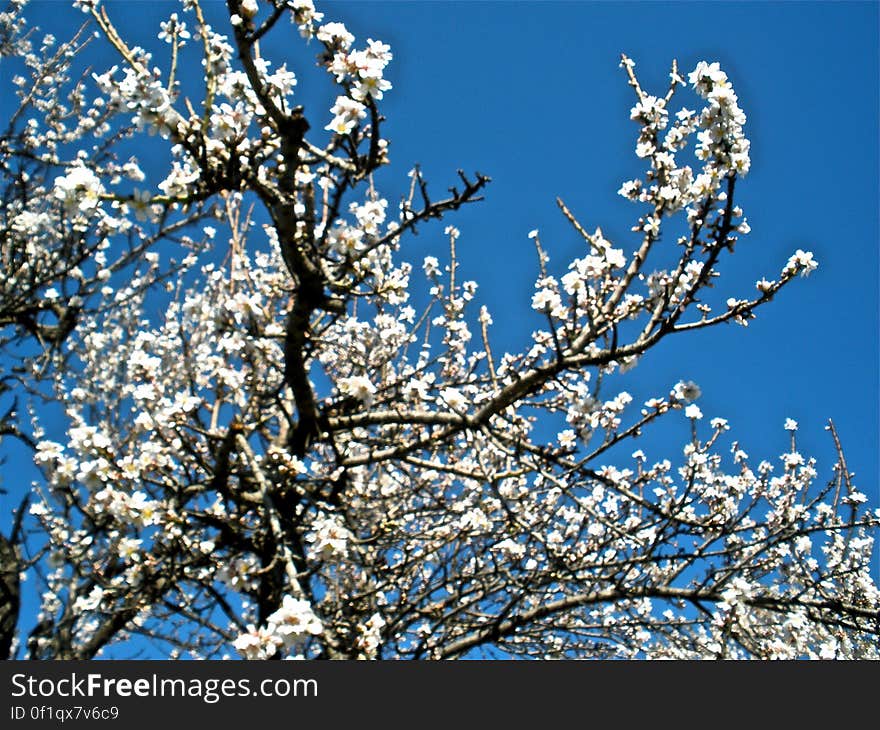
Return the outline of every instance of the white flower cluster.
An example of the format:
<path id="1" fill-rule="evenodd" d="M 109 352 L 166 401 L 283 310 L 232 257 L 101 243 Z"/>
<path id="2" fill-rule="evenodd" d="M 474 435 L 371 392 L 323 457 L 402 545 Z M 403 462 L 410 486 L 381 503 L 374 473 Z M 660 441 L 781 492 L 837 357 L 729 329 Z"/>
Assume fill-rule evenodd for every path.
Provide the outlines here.
<path id="1" fill-rule="evenodd" d="M 376 388 L 366 376 L 352 376 L 339 379 L 337 386 L 340 394 L 354 398 L 360 401 L 366 406 L 371 405 L 374 399 Z"/>
<path id="2" fill-rule="evenodd" d="M 105 191 L 104 186 L 94 172 L 80 162 L 73 166 L 65 175 L 56 177 L 54 184 L 54 197 L 62 203 L 65 213 L 72 218 L 90 214 L 97 208 L 100 202 L 100 197 Z"/>
<path id="3" fill-rule="evenodd" d="M 798 273 L 802 276 L 808 276 L 810 273 L 818 268 L 818 263 L 814 258 L 812 253 L 798 249 L 789 259 L 782 271 L 783 276 L 791 276 Z"/>
<path id="4" fill-rule="evenodd" d="M 146 130 L 151 134 L 158 133 L 167 138 L 172 131 L 177 131 L 181 118 L 173 106 L 174 96 L 167 88 L 158 74 L 151 74 L 128 67 L 123 68 L 121 80 L 114 78 L 118 70 L 118 66 L 114 66 L 103 74 L 93 74 L 94 79 L 101 91 L 109 96 L 108 105 L 135 112 L 133 120 L 139 129 Z"/>
<path id="5" fill-rule="evenodd" d="M 187 29 L 186 23 L 180 20 L 177 13 L 172 13 L 167 21 L 160 22 L 161 32 L 157 35 L 158 39 L 170 44 L 177 43 L 178 47 L 183 47 L 191 37 L 190 33 Z"/>
<path id="6" fill-rule="evenodd" d="M 702 112 L 699 123 L 702 130 L 698 135 L 699 144 L 696 151 L 697 157 L 702 160 L 714 160 L 714 165 L 708 172 L 722 177 L 734 172 L 743 177 L 750 169 L 749 149 L 750 144 L 742 131 L 747 118 L 738 105 L 738 100 L 725 72 L 721 70 L 718 63 L 700 62 L 689 76 L 689 80 L 699 95 L 708 100 L 709 104 Z"/>
<path id="7" fill-rule="evenodd" d="M 301 35 L 305 38 L 310 38 L 314 36 L 315 32 L 315 25 L 323 19 L 323 13 L 316 11 L 313 0 L 290 0 L 289 5 L 292 11 L 291 21 L 296 23 L 299 29 Z"/>
<path id="8" fill-rule="evenodd" d="M 307 541 L 312 544 L 315 560 L 329 560 L 335 558 L 345 557 L 348 552 L 348 544 L 352 537 L 348 529 L 344 527 L 334 515 L 320 516 L 313 522 L 311 531 L 307 537 Z"/>
<path id="9" fill-rule="evenodd" d="M 359 627 L 359 635 L 356 641 L 356 648 L 360 650 L 359 658 L 364 659 L 375 659 L 382 642 L 382 631 L 386 624 L 385 620 L 380 613 L 374 613 L 366 622 Z"/>
<path id="10" fill-rule="evenodd" d="M 626 268 L 627 261 L 623 251 L 617 248 L 613 248 L 608 240 L 604 238 L 601 229 L 597 228 L 590 241 L 595 253 L 582 258 L 575 258 L 569 266 L 570 271 L 561 278 L 562 285 L 568 295 L 582 300 L 584 296 L 591 295 L 595 290 L 597 283 L 600 287 L 613 276 L 613 270 Z"/>
<path id="11" fill-rule="evenodd" d="M 687 403 L 691 403 L 696 400 L 701 396 L 701 389 L 697 384 L 691 381 L 681 381 L 675 385 L 671 393 L 672 397 L 677 400 Z"/>
<path id="12" fill-rule="evenodd" d="M 384 92 L 391 89 L 391 83 L 384 78 L 385 68 L 392 58 L 389 46 L 379 41 L 368 39 L 366 48 L 361 50 L 351 50 L 355 38 L 342 24 L 333 22 L 318 27 L 316 37 L 324 43 L 328 55 L 327 70 L 334 75 L 336 82 L 346 88 L 347 94 L 338 96 L 331 110 L 334 117 L 324 128 L 340 135 L 349 134 L 366 115 L 368 99 L 379 100 L 383 98 Z"/>
<path id="13" fill-rule="evenodd" d="M 536 291 L 532 298 L 531 304 L 533 309 L 559 319 L 564 318 L 569 310 L 564 306 L 560 296 L 558 283 L 554 276 L 544 276 L 537 280 L 535 284 Z"/>
<path id="14" fill-rule="evenodd" d="M 641 93 L 639 100 L 631 111 L 631 118 L 641 124 L 641 130 L 636 149 L 637 156 L 650 159 L 652 167 L 647 186 L 640 180 L 626 181 L 618 192 L 626 198 L 652 203 L 666 215 L 716 194 L 723 180 L 730 174 L 746 175 L 750 167 L 749 142 L 742 132 L 746 120 L 727 77 L 717 63 L 700 62 L 689 77 L 697 93 L 709 102 L 699 115 L 685 108 L 676 113 L 674 124 L 663 134 L 669 125 L 667 99 Z M 677 166 L 675 153 L 684 148 L 691 136 L 698 128 L 695 156 L 705 164 L 698 175 L 687 165 Z M 660 216 L 654 214 L 644 221 L 641 229 L 655 236 L 659 233 Z M 744 219 L 739 225 L 741 234 L 749 230 Z M 631 72 L 632 62 L 627 60 L 626 65 Z M 675 81 L 684 83 L 676 76 Z"/>
<path id="15" fill-rule="evenodd" d="M 344 96 L 339 96 L 330 111 L 334 116 L 325 128 L 339 135 L 345 135 L 352 131 L 359 121 L 366 116 L 366 107 L 360 102 L 354 99 Z"/>
<path id="16" fill-rule="evenodd" d="M 309 637 L 320 635 L 324 630 L 323 624 L 313 611 L 311 605 L 308 601 L 285 595 L 280 608 L 268 617 L 266 626 L 258 628 L 253 625 L 248 625 L 248 631 L 240 635 L 232 644 L 245 659 L 254 660 L 270 658 L 281 650 L 288 651 L 299 649 Z"/>

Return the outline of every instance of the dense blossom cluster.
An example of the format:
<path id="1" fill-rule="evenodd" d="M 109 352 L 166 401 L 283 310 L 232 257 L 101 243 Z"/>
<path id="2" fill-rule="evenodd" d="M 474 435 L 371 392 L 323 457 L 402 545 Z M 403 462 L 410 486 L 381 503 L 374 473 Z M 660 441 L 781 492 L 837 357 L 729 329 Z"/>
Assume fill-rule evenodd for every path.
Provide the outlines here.
<path id="1" fill-rule="evenodd" d="M 487 179 L 465 177 L 446 200 L 433 200 L 418 168 L 397 210 L 377 190 L 371 173 L 388 162 L 377 105 L 389 88 L 390 47 L 370 38 L 362 47 L 342 23 L 324 20 L 310 0 L 229 0 L 227 18 L 207 18 L 198 0 L 187 0 L 158 27 L 156 52 L 171 59 L 161 67 L 148 50 L 127 45 L 99 0 L 76 1 L 118 58 L 116 65 L 70 85 L 80 41 L 35 51 L 19 5 L 0 16 L 0 50 L 30 72 L 35 91 L 18 90 L 21 108 L 0 148 L 9 203 L 0 216 L 8 276 L 0 287 L 1 319 L 35 396 L 56 402 L 58 413 L 34 407 L 9 429 L 29 443 L 42 476 L 28 499 L 22 568 L 38 577 L 41 604 L 35 627 L 10 650 L 33 657 L 89 658 L 133 636 L 147 636 L 171 656 L 270 658 L 450 658 L 470 655 L 552 657 L 878 657 L 877 624 L 880 596 L 869 566 L 880 515 L 867 512 L 842 458 L 829 485 L 823 487 L 817 464 L 797 450 L 797 423 L 785 421 L 792 445 L 778 463 L 753 462 L 719 417 L 704 422 L 698 385 L 685 380 L 639 405 L 628 391 L 606 392 L 606 375 L 623 374 L 665 336 L 730 321 L 744 324 L 785 285 L 817 268 L 812 254 L 798 249 L 775 280 L 760 279 L 755 298 L 730 297 L 720 312 L 699 297 L 749 225 L 733 198 L 750 164 L 744 117 L 729 79 L 716 63 L 699 63 L 687 79 L 702 109 L 671 111 L 673 95 L 688 85 L 674 65 L 665 96 L 646 94 L 626 56 L 621 64 L 636 94 L 637 154 L 648 169 L 619 190 L 642 210 L 628 242 L 588 232 L 560 200 L 560 207 L 587 250 L 555 275 L 537 229 L 529 234 L 538 252 L 539 272 L 531 303 L 543 323 L 520 354 L 493 352 L 489 308 L 474 312 L 477 284 L 458 277 L 457 228 L 447 226 L 449 258 L 427 257 L 416 271 L 397 254 L 406 233 L 476 199 Z M 328 99 L 329 121 L 304 118 L 293 71 L 261 55 L 259 40 L 287 17 L 312 46 L 337 89 Z M 625 464 L 613 466 L 612 455 L 658 420 L 687 418 L 693 435 L 673 461 L 636 450 Z M 132 134 L 167 151 L 167 169 L 148 181 L 136 159 L 115 157 L 118 140 Z M 185 62 L 205 76 L 201 102 L 183 94 Z M 429 304 L 420 309 L 410 291 L 425 281 Z M 660 239 L 671 224 L 687 230 L 677 241 Z M 653 263 L 659 251 L 678 262 L 662 270 Z"/>
<path id="2" fill-rule="evenodd" d="M 285 595 L 282 600 L 282 606 L 268 617 L 266 626 L 258 628 L 251 624 L 246 632 L 241 635 L 232 643 L 245 659 L 268 659 L 281 650 L 289 650 L 298 646 L 307 635 L 320 635 L 324 628 L 313 612 L 308 602 Z"/>

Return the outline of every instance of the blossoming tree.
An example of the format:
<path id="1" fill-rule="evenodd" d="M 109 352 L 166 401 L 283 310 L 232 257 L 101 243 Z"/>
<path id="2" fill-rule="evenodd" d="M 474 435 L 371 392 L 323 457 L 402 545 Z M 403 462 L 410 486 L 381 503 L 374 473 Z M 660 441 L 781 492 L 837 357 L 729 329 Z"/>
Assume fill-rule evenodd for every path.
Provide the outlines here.
<path id="1" fill-rule="evenodd" d="M 668 87 L 656 96 L 641 88 L 632 60 L 622 57 L 645 174 L 619 189 L 638 209 L 632 237 L 618 243 L 585 228 L 560 199 L 558 206 L 585 248 L 558 279 L 535 231 L 538 277 L 531 303 L 546 323 L 521 354 L 493 351 L 490 310 L 473 311 L 477 285 L 458 276 L 455 227 L 446 226 L 449 249 L 424 260 L 426 308 L 410 295 L 424 280 L 404 259 L 409 234 L 480 198 L 488 178 L 461 172 L 448 197 L 437 199 L 415 167 L 395 208 L 378 192 L 372 174 L 388 162 L 380 109 L 392 50 L 377 39 L 359 43 L 341 22 L 327 22 L 308 0 L 227 0 L 224 18 L 208 18 L 199 0 L 186 0 L 160 27 L 158 57 L 126 40 L 98 0 L 76 0 L 87 27 L 63 44 L 29 29 L 24 0 L 15 0 L 0 17 L 2 64 L 16 64 L 17 103 L 0 137 L 4 203 L 0 221 L 4 275 L 0 288 L 4 397 L 16 399 L 1 421 L 6 444 L 25 444 L 43 476 L 19 503 L 11 531 L 0 540 L 0 652 L 10 656 L 87 659 L 142 636 L 166 656 L 273 658 L 638 657 L 879 657 L 880 598 L 869 564 L 879 516 L 865 511 L 832 428 L 839 459 L 832 482 L 821 484 L 814 461 L 799 454 L 792 420 L 791 447 L 778 470 L 730 444 L 724 419 L 703 422 L 695 383 L 681 381 L 639 407 L 626 391 L 608 393 L 644 353 L 671 335 L 750 319 L 785 286 L 818 266 L 809 252 L 798 251 L 753 293 L 710 307 L 704 295 L 749 227 L 734 197 L 751 164 L 744 117 L 729 79 L 716 63 L 700 63 L 685 78 L 673 63 Z M 328 113 L 298 105 L 295 73 L 261 54 L 260 40 L 292 23 L 337 88 Z M 682 414 L 693 426 L 681 463 L 620 456 L 629 440 Z M 77 65 L 90 39 L 114 53 L 116 65 L 84 74 Z M 39 590 L 38 616 L 21 615 L 22 574 Z M 167 160 L 164 177 L 145 179 L 138 152 Z M 701 109 L 673 111 L 676 93 L 689 94 Z M 65 437 L 47 437 L 61 420 Z"/>

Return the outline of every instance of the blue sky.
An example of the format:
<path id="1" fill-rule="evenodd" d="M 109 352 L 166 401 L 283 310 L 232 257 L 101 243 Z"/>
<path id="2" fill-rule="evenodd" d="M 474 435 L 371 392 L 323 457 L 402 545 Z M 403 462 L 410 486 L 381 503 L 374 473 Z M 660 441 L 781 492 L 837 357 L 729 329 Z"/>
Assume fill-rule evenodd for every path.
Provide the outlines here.
<path id="1" fill-rule="evenodd" d="M 581 252 L 581 242 L 556 210 L 554 199 L 559 194 L 590 230 L 597 225 L 627 252 L 635 247 L 630 228 L 639 209 L 615 194 L 621 182 L 641 170 L 633 151 L 637 127 L 627 116 L 634 97 L 617 62 L 622 51 L 634 59 L 644 88 L 663 91 L 672 58 L 687 72 L 700 60 L 719 61 L 730 76 L 748 118 L 746 132 L 752 142 L 752 169 L 737 191 L 753 230 L 723 267 L 723 296 L 751 296 L 757 278 L 774 277 L 795 248 L 812 249 L 820 263 L 818 271 L 790 286 L 745 329 L 734 325 L 668 340 L 644 359 L 625 386 L 644 399 L 685 377 L 702 386 L 705 417 L 725 416 L 751 457 L 774 459 L 787 447 L 784 418 L 799 420 L 801 449 L 820 458 L 819 477 L 829 477 L 834 452 L 824 426 L 833 417 L 858 484 L 876 503 L 878 492 L 878 11 L 877 3 L 809 3 L 361 2 L 331 4 L 327 13 L 342 18 L 359 38 L 370 36 L 390 42 L 396 56 L 389 75 L 395 87 L 384 103 L 394 174 L 418 160 L 439 192 L 452 182 L 455 167 L 481 171 L 494 178 L 484 200 L 453 219 L 462 232 L 459 244 L 464 272 L 481 282 L 481 296 L 494 312 L 495 335 L 510 348 L 521 347 L 537 320 L 528 309 L 536 269 L 528 231 L 537 227 L 558 271 Z M 650 459 L 682 443 L 687 427 L 682 423 L 644 445 Z M 412 257 L 445 250 L 440 230 L 410 241 Z M 696 98 L 684 92 L 679 103 L 694 107 Z"/>
<path id="2" fill-rule="evenodd" d="M 382 104 L 393 162 L 378 181 L 391 202 L 404 193 L 409 168 L 418 161 L 438 196 L 456 182 L 456 168 L 492 176 L 485 200 L 406 240 L 403 256 L 418 265 L 424 255 L 446 256 L 442 225 L 453 222 L 460 230 L 459 250 L 463 276 L 480 282 L 479 299 L 493 310 L 495 350 L 527 348 L 530 330 L 543 325 L 529 306 L 536 270 L 529 230 L 537 227 L 558 274 L 582 251 L 582 243 L 555 208 L 555 196 L 561 196 L 589 230 L 599 225 L 616 246 L 632 252 L 636 242 L 630 230 L 640 209 L 615 194 L 622 181 L 638 175 L 642 166 L 633 153 L 637 128 L 628 118 L 634 97 L 618 64 L 621 51 L 630 56 L 646 90 L 664 91 L 673 57 L 686 73 L 700 60 L 719 61 L 730 77 L 748 119 L 745 132 L 752 142 L 752 169 L 736 192 L 753 229 L 722 268 L 722 296 L 752 297 L 756 279 L 775 277 L 795 248 L 812 250 L 821 265 L 812 275 L 791 285 L 745 329 L 732 325 L 666 340 L 620 383 L 639 401 L 665 392 L 679 379 L 694 379 L 703 389 L 700 405 L 706 417 L 725 416 L 752 459 L 775 459 L 788 448 L 785 417 L 799 421 L 801 451 L 818 457 L 820 479 L 830 477 L 834 448 L 823 426 L 833 417 L 858 485 L 878 504 L 878 107 L 878 3 L 333 2 L 322 5 L 328 19 L 344 21 L 360 40 L 370 37 L 389 42 L 395 55 L 388 76 L 394 85 Z M 278 37 L 267 39 L 263 50 L 276 61 L 293 58 L 307 112 L 318 130 L 326 121 L 330 90 L 294 31 L 284 26 Z M 111 15 L 147 43 L 174 3 L 110 2 Z M 650 458 L 677 457 L 689 429 L 681 417 L 637 444 Z M 63 3 L 37 0 L 28 11 L 32 21 L 62 36 L 84 17 Z M 684 91 L 678 103 L 694 108 L 698 99 Z M 200 67 L 182 71 L 200 84 Z M 222 14 L 225 5 L 214 0 L 209 11 Z"/>
<path id="3" fill-rule="evenodd" d="M 625 386 L 645 398 L 681 378 L 692 378 L 704 388 L 701 406 L 706 416 L 725 416 L 752 457 L 774 459 L 786 448 L 785 417 L 798 419 L 803 450 L 820 458 L 820 477 L 829 476 L 833 449 L 823 426 L 834 418 L 859 485 L 876 500 L 878 468 L 878 5 L 873 3 L 509 3 L 333 3 L 357 36 L 374 35 L 391 44 L 396 56 L 390 76 L 395 86 L 384 107 L 393 163 L 402 167 L 418 160 L 441 191 L 458 165 L 493 176 L 485 201 L 457 216 L 463 269 L 482 283 L 480 292 L 495 314 L 496 332 L 513 349 L 528 337 L 523 322 L 539 326 L 527 311 L 534 278 L 534 253 L 525 233 L 536 227 L 559 272 L 582 246 L 556 209 L 554 198 L 559 194 L 590 230 L 597 225 L 627 252 L 635 248 L 630 228 L 638 208 L 615 194 L 621 182 L 640 170 L 633 151 L 637 127 L 627 116 L 634 97 L 617 62 L 622 51 L 634 59 L 644 88 L 664 90 L 671 58 L 690 71 L 698 60 L 719 61 L 731 78 L 748 118 L 746 132 L 752 142 L 752 169 L 737 193 L 754 230 L 740 241 L 721 278 L 724 296 L 750 296 L 760 276 L 774 277 L 795 248 L 813 250 L 821 268 L 782 292 L 746 329 L 733 325 L 669 340 L 644 359 Z M 440 235 L 416 239 L 414 248 L 443 248 Z M 659 441 L 680 445 L 684 427 Z M 680 102 L 694 107 L 695 97 L 685 93 Z"/>

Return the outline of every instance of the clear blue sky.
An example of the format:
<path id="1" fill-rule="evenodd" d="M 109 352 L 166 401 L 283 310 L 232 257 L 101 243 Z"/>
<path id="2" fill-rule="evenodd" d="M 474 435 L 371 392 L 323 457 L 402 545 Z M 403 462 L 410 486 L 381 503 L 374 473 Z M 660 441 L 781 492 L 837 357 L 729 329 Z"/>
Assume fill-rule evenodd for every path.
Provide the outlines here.
<path id="1" fill-rule="evenodd" d="M 719 61 L 730 77 L 749 120 L 745 130 L 752 143 L 752 170 L 736 191 L 753 229 L 722 268 L 724 296 L 752 296 L 757 278 L 774 278 L 795 248 L 812 249 L 821 267 L 788 288 L 745 329 L 734 325 L 669 340 L 644 359 L 625 384 L 638 401 L 664 392 L 679 379 L 693 379 L 704 389 L 700 405 L 706 417 L 725 416 L 751 457 L 775 460 L 787 447 L 786 416 L 799 421 L 802 452 L 818 456 L 820 479 L 830 477 L 834 450 L 824 427 L 829 417 L 837 423 L 857 485 L 878 505 L 878 122 L 878 3 L 335 2 L 319 5 L 331 20 L 343 20 L 361 41 L 369 36 L 389 42 L 395 55 L 388 76 L 394 85 L 382 104 L 393 164 L 380 178 L 382 191 L 394 202 L 405 189 L 407 170 L 418 161 L 438 195 L 455 182 L 455 169 L 478 170 L 494 178 L 484 201 L 446 220 L 459 228 L 463 276 L 480 281 L 479 299 L 494 312 L 496 349 L 522 350 L 539 321 L 529 307 L 535 274 L 534 251 L 526 232 L 538 227 L 558 274 L 583 247 L 555 207 L 559 194 L 590 230 L 600 224 L 606 235 L 627 253 L 634 249 L 631 227 L 639 209 L 615 194 L 621 183 L 642 169 L 633 152 L 637 127 L 628 117 L 634 99 L 618 64 L 621 51 L 634 59 L 644 88 L 664 91 L 672 58 L 687 72 L 700 60 Z M 305 110 L 318 122 L 327 114 L 329 86 L 317 84 L 311 53 L 286 26 L 263 50 L 273 59 L 294 58 Z M 110 2 L 111 15 L 149 44 L 174 3 Z M 35 1 L 29 17 L 60 35 L 84 17 L 63 2 Z M 424 255 L 446 255 L 441 223 L 408 240 L 403 256 L 418 265 Z M 677 427 L 639 443 L 650 458 L 677 457 L 688 428 L 681 417 Z M 697 100 L 688 91 L 679 101 L 693 109 Z M 225 6 L 214 0 L 210 12 L 220 14 Z M 184 70 L 198 83 L 201 69 Z"/>
<path id="2" fill-rule="evenodd" d="M 359 2 L 332 4 L 358 37 L 372 35 L 391 43 L 395 56 L 390 77 L 395 86 L 384 106 L 396 170 L 418 160 L 441 191 L 458 165 L 493 176 L 486 201 L 457 216 L 464 270 L 481 283 L 481 293 L 495 314 L 496 331 L 512 349 L 527 339 L 522 322 L 540 326 L 527 312 L 534 278 L 534 253 L 526 232 L 538 228 L 559 272 L 582 246 L 556 209 L 554 198 L 559 194 L 590 229 L 597 225 L 627 252 L 635 248 L 630 228 L 637 208 L 615 194 L 621 182 L 641 169 L 633 151 L 637 126 L 627 118 L 633 95 L 618 64 L 621 51 L 634 58 L 644 88 L 664 90 L 671 58 L 690 71 L 698 60 L 719 61 L 730 76 L 748 118 L 746 131 L 752 142 L 752 171 L 738 188 L 738 198 L 750 220 L 752 233 L 742 239 L 721 280 L 727 296 L 751 296 L 758 277 L 775 278 L 788 256 L 798 247 L 814 251 L 821 268 L 788 288 L 745 329 L 734 325 L 670 340 L 643 360 L 626 386 L 645 398 L 684 377 L 702 385 L 705 417 L 726 416 L 752 457 L 774 459 L 786 448 L 785 417 L 798 419 L 803 450 L 820 458 L 820 477 L 829 476 L 833 451 L 824 427 L 829 417 L 835 420 L 858 484 L 876 501 L 878 490 L 878 7 L 876 3 L 791 3 Z M 444 249 L 439 232 L 416 239 L 413 250 Z M 685 428 L 661 441 L 680 445 Z M 683 93 L 681 103 L 695 106 L 694 96 Z M 650 458 L 662 455 L 645 447 Z"/>

